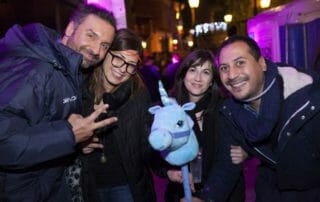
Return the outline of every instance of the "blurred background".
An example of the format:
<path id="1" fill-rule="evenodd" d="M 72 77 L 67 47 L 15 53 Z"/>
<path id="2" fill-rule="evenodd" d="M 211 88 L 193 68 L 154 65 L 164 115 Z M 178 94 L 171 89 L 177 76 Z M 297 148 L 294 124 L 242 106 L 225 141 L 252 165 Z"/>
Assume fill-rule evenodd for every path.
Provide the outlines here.
<path id="1" fill-rule="evenodd" d="M 263 54 L 273 60 L 307 68 L 313 65 L 320 45 L 318 34 L 320 30 L 319 21 L 320 11 L 319 0 L 240 0 L 119 0 L 31 0 L 27 1 L 19 0 L 0 0 L 0 37 L 4 34 L 7 29 L 16 23 L 23 25 L 32 22 L 40 22 L 52 28 L 62 32 L 67 24 L 70 14 L 79 3 L 96 3 L 112 11 L 118 20 L 118 28 L 127 27 L 133 30 L 141 37 L 145 51 L 145 56 L 152 55 L 155 63 L 162 73 L 167 65 L 172 62 L 172 56 L 175 52 L 182 58 L 193 49 L 198 47 L 211 49 L 215 54 L 219 45 L 227 37 L 235 34 L 248 35 L 254 38 L 263 49 Z M 287 50 L 298 50 L 292 53 Z"/>

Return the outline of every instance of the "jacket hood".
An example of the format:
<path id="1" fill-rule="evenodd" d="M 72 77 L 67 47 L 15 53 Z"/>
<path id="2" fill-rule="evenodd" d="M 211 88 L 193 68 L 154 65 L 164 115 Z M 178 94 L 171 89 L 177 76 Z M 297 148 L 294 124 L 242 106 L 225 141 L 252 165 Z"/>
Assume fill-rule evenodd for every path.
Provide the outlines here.
<path id="1" fill-rule="evenodd" d="M 75 58 L 80 59 L 81 55 L 77 53 L 71 49 L 58 42 L 60 40 L 60 36 L 57 32 L 38 23 L 33 23 L 35 24 L 30 24 L 23 27 L 15 25 L 7 31 L 5 37 L 0 40 L 0 54 L 11 54 L 24 57 L 27 56 L 40 59 L 48 62 L 61 69 L 65 66 L 79 66 L 74 64 L 74 60 L 71 61 L 67 58 Z"/>

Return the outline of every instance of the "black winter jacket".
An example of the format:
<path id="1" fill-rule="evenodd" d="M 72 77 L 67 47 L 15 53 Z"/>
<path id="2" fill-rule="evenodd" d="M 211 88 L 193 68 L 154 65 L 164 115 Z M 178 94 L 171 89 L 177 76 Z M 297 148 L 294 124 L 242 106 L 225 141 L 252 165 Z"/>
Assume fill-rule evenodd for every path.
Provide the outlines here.
<path id="1" fill-rule="evenodd" d="M 319 125 L 320 121 L 320 96 L 319 92 L 320 84 L 320 80 L 314 75 L 311 76 L 292 67 L 278 67 L 273 63 L 269 63 L 267 69 L 269 71 L 275 68 L 281 79 L 282 83 L 281 95 L 283 95 L 280 114 L 271 135 L 261 143 L 257 144 L 250 143 L 245 137 L 247 131 L 240 127 L 236 120 L 243 119 L 247 117 L 237 117 L 236 106 L 242 106 L 241 103 L 231 104 L 235 102 L 230 99 L 226 101 L 221 109 L 221 125 L 219 135 L 221 150 L 218 155 L 217 162 L 211 171 L 209 180 L 205 188 L 204 198 L 216 201 L 223 201 L 224 197 L 229 193 L 239 174 L 240 168 L 234 165 L 228 160 L 229 156 L 225 154 L 231 145 L 240 145 L 249 153 L 260 159 L 262 163 L 258 171 L 257 182 L 264 181 L 264 184 L 256 184 L 256 198 L 261 200 L 278 202 L 291 201 L 319 201 L 320 179 L 320 139 L 319 137 L 320 129 Z M 276 95 L 267 93 L 262 98 L 262 102 L 269 96 L 274 99 Z M 311 198 L 310 192 L 316 193 L 317 200 Z M 270 102 L 264 106 L 270 107 Z M 304 196 L 301 199 L 296 196 Z M 274 112 L 274 117 L 277 117 Z"/>
<path id="2" fill-rule="evenodd" d="M 73 153 L 75 148 L 75 141 L 71 126 L 66 119 L 71 113 L 80 112 L 80 94 L 78 69 L 81 61 L 81 56 L 59 42 L 58 34 L 40 24 L 32 24 L 24 27 L 16 25 L 10 29 L 0 41 L 0 151 L 0 201 L 66 201 L 70 200 L 64 172 L 69 159 L 68 155 Z"/>
<path id="3" fill-rule="evenodd" d="M 139 202 L 152 202 L 156 200 L 153 182 L 153 179 L 150 168 L 150 162 L 156 161 L 157 154 L 151 147 L 148 142 L 148 136 L 150 131 L 151 117 L 147 110 L 150 105 L 150 98 L 146 88 L 141 88 L 138 93 L 130 97 L 128 101 L 117 110 L 117 114 L 118 120 L 115 127 L 107 131 L 112 134 L 102 134 L 113 136 L 115 144 L 120 155 L 120 162 L 124 170 L 134 201 Z M 82 156 L 83 166 L 83 188 L 85 200 L 92 202 L 94 201 L 98 201 L 92 172 L 89 168 L 88 161 L 86 160 L 86 156 Z M 93 97 L 90 98 L 86 97 L 84 102 L 86 111 L 93 111 Z"/>

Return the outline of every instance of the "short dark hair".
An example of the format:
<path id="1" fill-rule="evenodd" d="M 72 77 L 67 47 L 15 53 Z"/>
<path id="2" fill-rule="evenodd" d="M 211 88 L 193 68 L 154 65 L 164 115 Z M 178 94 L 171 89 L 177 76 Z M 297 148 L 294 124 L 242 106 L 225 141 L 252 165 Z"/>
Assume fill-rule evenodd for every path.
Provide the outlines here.
<path id="1" fill-rule="evenodd" d="M 232 44 L 236 42 L 241 41 L 247 44 L 250 50 L 249 49 L 249 53 L 258 61 L 259 60 L 261 56 L 261 52 L 259 47 L 257 43 L 254 40 L 247 36 L 243 36 L 235 35 L 230 37 L 222 43 L 219 49 L 218 54 L 218 58 L 219 58 L 221 50 L 226 46 Z"/>
<path id="2" fill-rule="evenodd" d="M 112 12 L 109 11 L 96 4 L 84 4 L 86 3 L 82 4 L 75 10 L 70 19 L 70 21 L 72 21 L 78 24 L 81 24 L 84 19 L 89 15 L 92 14 L 97 16 L 107 22 L 111 24 L 115 29 L 116 31 L 116 21 Z"/>

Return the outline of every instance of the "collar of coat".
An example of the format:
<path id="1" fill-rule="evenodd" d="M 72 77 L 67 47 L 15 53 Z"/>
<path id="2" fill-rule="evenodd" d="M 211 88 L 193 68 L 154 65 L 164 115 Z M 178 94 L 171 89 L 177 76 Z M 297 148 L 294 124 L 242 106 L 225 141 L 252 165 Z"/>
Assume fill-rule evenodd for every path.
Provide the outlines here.
<path id="1" fill-rule="evenodd" d="M 285 99 L 295 92 L 304 87 L 313 83 L 313 78 L 309 75 L 305 73 L 297 71 L 297 69 L 292 67 L 278 67 L 278 71 L 283 80 L 283 85 L 284 93 L 283 91 L 284 99 Z"/>

